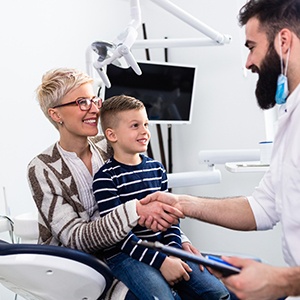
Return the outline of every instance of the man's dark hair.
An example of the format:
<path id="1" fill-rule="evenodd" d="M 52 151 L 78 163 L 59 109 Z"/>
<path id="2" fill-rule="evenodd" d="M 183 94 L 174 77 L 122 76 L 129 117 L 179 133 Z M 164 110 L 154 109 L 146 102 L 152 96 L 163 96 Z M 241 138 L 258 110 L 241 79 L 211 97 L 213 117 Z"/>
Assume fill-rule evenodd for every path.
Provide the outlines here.
<path id="1" fill-rule="evenodd" d="M 281 29 L 286 28 L 290 30 L 296 34 L 299 39 L 300 37 L 300 0 L 249 0 L 240 10 L 238 18 L 240 26 L 244 26 L 251 18 L 255 17 L 259 20 L 262 31 L 263 29 L 266 33 L 270 43 L 274 41 L 276 35 Z"/>

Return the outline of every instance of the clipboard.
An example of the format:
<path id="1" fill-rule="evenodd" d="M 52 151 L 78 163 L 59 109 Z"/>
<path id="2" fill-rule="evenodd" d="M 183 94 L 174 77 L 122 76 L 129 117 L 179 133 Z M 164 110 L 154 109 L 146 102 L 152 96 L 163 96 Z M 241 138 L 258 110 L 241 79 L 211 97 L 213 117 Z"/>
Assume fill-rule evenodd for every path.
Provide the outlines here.
<path id="1" fill-rule="evenodd" d="M 217 271 L 221 273 L 225 277 L 240 273 L 240 269 L 224 261 L 219 257 L 211 255 L 208 255 L 204 257 L 197 255 L 191 253 L 184 250 L 165 245 L 159 242 L 154 242 L 142 241 L 137 244 L 143 246 L 147 248 L 151 248 L 169 255 L 175 256 L 184 260 L 190 261 L 208 267 Z"/>

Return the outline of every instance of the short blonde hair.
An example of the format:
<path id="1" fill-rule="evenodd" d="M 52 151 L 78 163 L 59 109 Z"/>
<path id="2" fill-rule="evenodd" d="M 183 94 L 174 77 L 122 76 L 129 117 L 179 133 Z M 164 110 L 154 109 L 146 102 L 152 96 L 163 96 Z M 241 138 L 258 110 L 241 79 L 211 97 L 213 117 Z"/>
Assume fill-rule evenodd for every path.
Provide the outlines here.
<path id="1" fill-rule="evenodd" d="M 44 114 L 55 127 L 58 128 L 57 123 L 52 120 L 48 113 L 48 109 L 60 104 L 63 98 L 71 91 L 86 83 L 93 83 L 93 79 L 85 73 L 75 69 L 67 68 L 59 68 L 57 69 L 53 69 L 44 74 L 42 78 L 42 82 L 36 90 L 37 99 Z"/>

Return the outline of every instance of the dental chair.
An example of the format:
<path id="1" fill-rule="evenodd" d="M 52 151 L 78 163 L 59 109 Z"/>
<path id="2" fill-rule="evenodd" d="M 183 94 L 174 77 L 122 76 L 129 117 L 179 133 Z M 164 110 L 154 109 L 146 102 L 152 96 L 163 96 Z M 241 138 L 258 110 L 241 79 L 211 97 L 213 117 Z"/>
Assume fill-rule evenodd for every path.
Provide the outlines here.
<path id="1" fill-rule="evenodd" d="M 97 300 L 104 299 L 105 294 L 113 282 L 113 277 L 108 267 L 101 261 L 93 256 L 81 251 L 63 247 L 47 245 L 41 245 L 30 243 L 20 243 L 16 244 L 0 240 L 0 283 L 7 288 L 16 294 L 26 299 L 35 300 Z"/>
<path id="2" fill-rule="evenodd" d="M 102 299 L 113 280 L 112 274 L 109 269 L 104 263 L 93 256 L 77 250 L 62 247 L 46 245 L 28 244 L 11 244 L 0 240 L 0 283 L 10 290 L 26 299 L 35 300 L 91 300 Z"/>

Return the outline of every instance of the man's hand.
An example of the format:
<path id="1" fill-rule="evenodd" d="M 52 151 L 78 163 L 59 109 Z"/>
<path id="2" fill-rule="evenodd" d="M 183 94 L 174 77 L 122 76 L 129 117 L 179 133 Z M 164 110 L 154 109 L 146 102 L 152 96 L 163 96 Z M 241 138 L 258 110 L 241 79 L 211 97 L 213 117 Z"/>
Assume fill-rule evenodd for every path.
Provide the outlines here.
<path id="1" fill-rule="evenodd" d="M 184 262 L 180 259 L 175 257 L 169 256 L 171 257 L 166 257 L 161 267 L 160 266 L 160 271 L 167 282 L 172 286 L 177 283 L 183 279 L 187 282 L 190 278 L 188 272 L 192 272 L 192 269 Z"/>
<path id="2" fill-rule="evenodd" d="M 286 279 L 282 275 L 283 268 L 275 267 L 264 264 L 251 259 L 232 257 L 221 257 L 227 262 L 237 267 L 241 268 L 240 274 L 234 275 L 228 277 L 222 278 L 222 282 L 241 300 L 258 300 L 256 299 L 265 300 L 271 300 L 278 299 L 287 295 L 285 292 L 285 287 L 284 283 Z M 216 276 L 220 278 L 220 273 L 212 271 Z"/>
<path id="3" fill-rule="evenodd" d="M 137 202 L 136 210 L 137 208 L 137 213 L 140 217 L 139 222 L 140 225 L 151 229 L 154 231 L 159 231 L 157 230 L 163 231 L 169 228 L 173 224 L 178 224 L 178 219 L 185 216 L 177 209 L 169 205 L 163 203 L 157 202 L 149 202 L 145 204 L 142 204 L 142 200 Z"/>
<path id="4" fill-rule="evenodd" d="M 179 196 L 171 193 L 161 192 L 156 192 L 148 195 L 143 199 L 139 201 L 143 204 L 147 204 L 151 202 L 156 201 L 162 202 L 178 209 L 181 211 L 181 208 L 178 201 Z"/>

